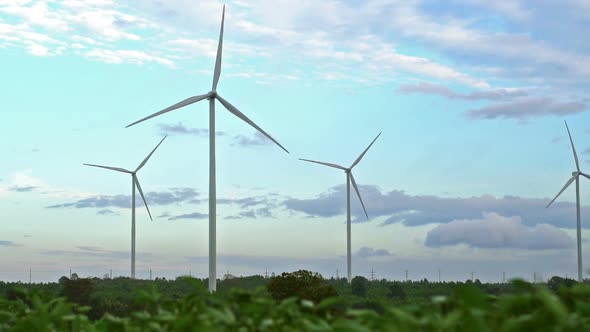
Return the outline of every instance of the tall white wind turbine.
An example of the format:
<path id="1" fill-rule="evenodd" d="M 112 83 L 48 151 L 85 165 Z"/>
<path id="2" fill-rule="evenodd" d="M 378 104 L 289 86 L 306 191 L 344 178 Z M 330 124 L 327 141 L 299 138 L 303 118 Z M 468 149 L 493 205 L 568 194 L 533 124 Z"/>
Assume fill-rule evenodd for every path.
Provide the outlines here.
<path id="1" fill-rule="evenodd" d="M 130 174 L 132 178 L 132 195 L 131 199 L 132 203 L 132 213 L 131 236 L 131 278 L 135 280 L 135 253 L 136 241 L 135 210 L 135 192 L 136 186 L 140 194 L 148 213 L 151 220 L 153 220 L 146 201 L 136 174 L 145 165 L 152 155 L 164 140 L 168 136 L 165 136 L 158 144 L 146 157 L 139 165 L 134 171 L 132 171 L 122 168 L 92 164 L 85 164 L 83 165 L 101 168 L 124 173 Z"/>
<path id="2" fill-rule="evenodd" d="M 576 185 L 576 199 L 577 229 L 577 254 L 578 276 L 578 281 L 582 281 L 583 278 L 582 273 L 582 258 L 581 235 L 581 230 L 580 207 L 580 175 L 590 179 L 590 175 L 585 173 L 581 172 L 578 158 L 572 138 L 568 127 L 566 122 L 564 121 L 566 126 L 573 153 L 576 166 L 576 171 L 572 172 L 572 177 L 568 180 L 564 186 L 555 197 L 547 206 L 547 208 L 575 181 Z"/>
<path id="3" fill-rule="evenodd" d="M 188 98 L 158 112 L 132 123 L 127 126 L 128 127 L 179 108 L 198 102 L 205 99 L 209 99 L 209 152 L 210 156 L 209 161 L 209 291 L 213 293 L 216 289 L 216 191 L 215 146 L 215 101 L 216 99 L 231 113 L 253 127 L 268 138 L 286 152 L 289 153 L 286 149 L 267 133 L 240 111 L 217 93 L 216 89 L 220 77 L 221 69 L 222 49 L 224 22 L 225 5 L 224 4 L 222 16 L 220 32 L 211 91 L 205 94 L 195 96 Z"/>
<path id="4" fill-rule="evenodd" d="M 351 217 L 350 194 L 350 187 L 351 181 L 353 186 L 358 197 L 367 219 L 369 219 L 367 212 L 356 183 L 352 173 L 352 169 L 359 163 L 366 153 L 378 138 L 381 134 L 380 132 L 375 138 L 369 145 L 357 158 L 352 164 L 349 168 L 336 164 L 317 161 L 306 159 L 300 159 L 300 160 L 318 164 L 342 170 L 346 173 L 347 187 L 347 279 L 350 284 L 352 276 L 351 265 Z"/>

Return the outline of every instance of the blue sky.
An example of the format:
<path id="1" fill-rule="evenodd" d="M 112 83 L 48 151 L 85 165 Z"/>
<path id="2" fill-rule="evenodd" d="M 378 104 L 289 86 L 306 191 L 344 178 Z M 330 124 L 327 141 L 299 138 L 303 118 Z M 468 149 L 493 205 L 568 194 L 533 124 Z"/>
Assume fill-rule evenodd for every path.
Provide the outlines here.
<path id="1" fill-rule="evenodd" d="M 288 155 L 224 109 L 217 109 L 218 221 L 219 270 L 244 275 L 309 268 L 329 277 L 345 270 L 345 175 L 336 170 L 297 161 L 300 157 L 349 165 L 379 132 L 384 132 L 354 171 L 371 220 L 365 221 L 357 201 L 353 199 L 353 275 L 368 275 L 372 267 L 380 278 L 403 278 L 407 268 L 412 278 L 437 279 L 439 267 L 444 279 L 467 279 L 473 271 L 481 280 L 498 281 L 503 274 L 531 278 L 535 271 L 545 276 L 575 274 L 575 211 L 573 187 L 552 208 L 544 208 L 569 177 L 574 165 L 563 121 L 568 120 L 584 169 L 590 166 L 589 122 L 590 48 L 585 41 L 590 21 L 590 5 L 584 0 L 496 1 L 467 0 L 435 1 L 337 1 L 227 1 L 222 72 L 218 92 L 292 152 Z M 115 275 L 129 275 L 131 181 L 126 175 L 85 167 L 81 163 L 95 163 L 134 169 L 165 134 L 170 135 L 138 175 L 155 220 L 151 223 L 144 208 L 138 204 L 137 275 L 146 278 L 151 268 L 156 276 L 207 275 L 208 112 L 205 101 L 125 129 L 125 125 L 193 95 L 207 93 L 211 83 L 222 5 L 216 1 L 150 1 L 70 0 L 58 1 L 0 0 L 0 64 L 2 100 L 0 183 L 0 280 L 27 280 L 30 266 L 35 280 L 56 280 L 70 268 L 82 275 L 102 275 L 112 269 Z M 583 227 L 590 216 L 588 182 L 582 181 Z M 584 229 L 584 263 L 590 268 L 588 238 Z"/>

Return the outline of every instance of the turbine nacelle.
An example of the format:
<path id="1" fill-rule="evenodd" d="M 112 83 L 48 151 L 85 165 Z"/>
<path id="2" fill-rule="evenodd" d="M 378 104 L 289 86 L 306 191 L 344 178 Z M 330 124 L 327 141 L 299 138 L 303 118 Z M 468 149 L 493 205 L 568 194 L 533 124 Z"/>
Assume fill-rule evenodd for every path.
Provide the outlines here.
<path id="1" fill-rule="evenodd" d="M 208 100 L 213 99 L 217 97 L 217 91 L 215 90 L 211 90 L 208 94 L 207 100 L 208 98 Z"/>
<path id="2" fill-rule="evenodd" d="M 576 177 L 580 175 L 580 172 L 576 171 L 575 171 L 573 172 L 572 173 L 572 177 Z"/>

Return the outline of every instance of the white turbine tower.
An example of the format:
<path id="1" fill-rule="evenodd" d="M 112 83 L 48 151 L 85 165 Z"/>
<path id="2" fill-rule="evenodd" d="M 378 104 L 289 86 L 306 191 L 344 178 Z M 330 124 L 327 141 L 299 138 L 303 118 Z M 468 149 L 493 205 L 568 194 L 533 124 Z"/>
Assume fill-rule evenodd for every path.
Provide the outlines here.
<path id="1" fill-rule="evenodd" d="M 300 159 L 300 160 L 319 164 L 330 167 L 335 168 L 342 170 L 346 173 L 347 185 L 347 274 L 348 282 L 351 282 L 352 273 L 351 268 L 351 217 L 350 194 L 350 185 L 351 181 L 355 190 L 365 214 L 368 220 L 369 218 L 367 212 L 356 183 L 352 173 L 352 169 L 359 163 L 366 153 L 381 134 L 380 132 L 375 138 L 369 145 L 357 158 L 352 164 L 351 166 L 347 168 L 337 164 L 323 162 L 306 159 Z"/>
<path id="2" fill-rule="evenodd" d="M 220 32 L 211 91 L 205 94 L 190 97 L 167 108 L 130 124 L 126 127 L 129 127 L 149 119 L 174 110 L 197 102 L 205 99 L 209 99 L 209 138 L 210 144 L 209 151 L 210 155 L 209 164 L 209 291 L 213 293 L 216 289 L 216 185 L 215 152 L 215 99 L 217 99 L 228 111 L 259 131 L 286 152 L 289 153 L 286 149 L 267 133 L 240 111 L 217 93 L 216 89 L 220 77 L 221 69 L 222 47 L 224 22 L 225 4 L 223 10 Z"/>
<path id="3" fill-rule="evenodd" d="M 578 276 L 578 281 L 582 281 L 583 277 L 582 274 L 582 258 L 581 235 L 581 230 L 580 207 L 580 175 L 590 179 L 590 177 L 588 174 L 581 172 L 578 158 L 573 141 L 572 137 L 566 122 L 564 121 L 566 126 L 573 153 L 576 166 L 576 171 L 572 172 L 572 177 L 568 180 L 564 186 L 555 197 L 547 206 L 547 208 L 575 181 L 576 183 L 576 199 L 577 227 L 577 254 Z"/>
<path id="4" fill-rule="evenodd" d="M 130 174 L 132 178 L 132 195 L 131 199 L 132 203 L 132 214 L 131 237 L 131 278 L 135 280 L 135 244 L 136 240 L 135 211 L 135 191 L 136 185 L 140 194 L 148 213 L 151 220 L 153 220 L 136 174 L 147 162 L 156 150 L 164 140 L 168 136 L 165 136 L 151 152 L 147 156 L 139 165 L 134 171 L 132 171 L 122 168 L 98 165 L 94 164 L 85 164 L 83 165 L 101 168 L 124 173 Z"/>

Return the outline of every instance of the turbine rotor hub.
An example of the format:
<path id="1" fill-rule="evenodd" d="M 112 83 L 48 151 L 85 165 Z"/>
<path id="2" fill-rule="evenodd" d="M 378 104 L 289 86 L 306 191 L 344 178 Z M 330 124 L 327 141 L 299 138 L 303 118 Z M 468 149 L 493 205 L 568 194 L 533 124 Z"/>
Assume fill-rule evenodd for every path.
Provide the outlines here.
<path id="1" fill-rule="evenodd" d="M 209 92 L 209 96 L 208 99 L 213 98 L 215 98 L 217 94 L 216 90 L 212 90 Z"/>
<path id="2" fill-rule="evenodd" d="M 572 176 L 578 176 L 580 173 L 581 172 L 575 171 L 573 173 L 572 171 Z"/>

